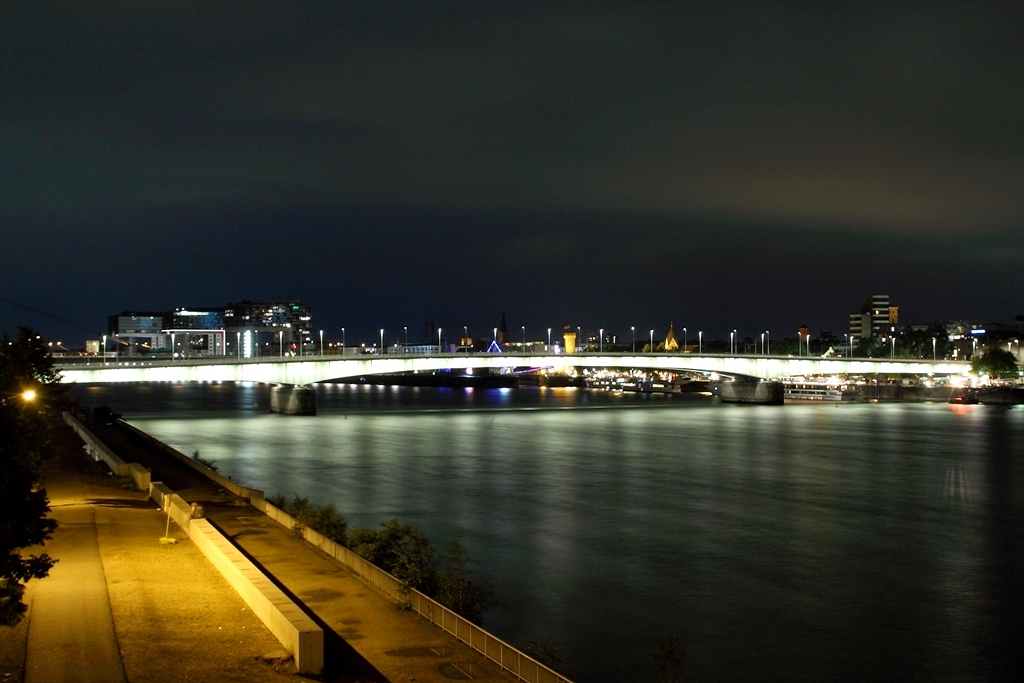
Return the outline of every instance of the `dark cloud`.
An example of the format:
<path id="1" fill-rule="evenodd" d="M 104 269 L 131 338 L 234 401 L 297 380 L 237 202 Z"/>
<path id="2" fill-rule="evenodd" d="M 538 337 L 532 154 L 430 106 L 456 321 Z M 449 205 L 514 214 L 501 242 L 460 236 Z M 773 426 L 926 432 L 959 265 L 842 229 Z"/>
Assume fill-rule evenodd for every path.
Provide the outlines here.
<path id="1" fill-rule="evenodd" d="M 8 243 L 0 258 L 12 295 L 99 324 L 109 311 L 294 295 L 312 300 L 326 325 L 394 325 L 433 319 L 488 328 L 504 308 L 534 327 L 582 322 L 609 327 L 697 317 L 706 328 L 818 325 L 839 328 L 861 295 L 884 289 L 924 317 L 1008 316 L 1019 311 L 1024 172 L 1024 14 L 1013 4 L 774 3 L 530 3 L 248 4 L 97 2 L 60 6 L 7 3 L 0 12 L 0 214 Z"/>

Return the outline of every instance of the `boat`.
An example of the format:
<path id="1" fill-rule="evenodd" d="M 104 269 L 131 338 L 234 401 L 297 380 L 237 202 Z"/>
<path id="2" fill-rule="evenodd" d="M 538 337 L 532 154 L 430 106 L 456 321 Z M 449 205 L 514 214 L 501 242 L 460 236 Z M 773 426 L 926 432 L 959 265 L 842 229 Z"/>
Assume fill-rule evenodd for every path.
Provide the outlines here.
<path id="1" fill-rule="evenodd" d="M 808 380 L 800 378 L 782 378 L 784 401 L 832 402 L 851 401 L 858 399 L 859 394 L 855 389 L 849 388 L 845 385 L 820 381 Z"/>

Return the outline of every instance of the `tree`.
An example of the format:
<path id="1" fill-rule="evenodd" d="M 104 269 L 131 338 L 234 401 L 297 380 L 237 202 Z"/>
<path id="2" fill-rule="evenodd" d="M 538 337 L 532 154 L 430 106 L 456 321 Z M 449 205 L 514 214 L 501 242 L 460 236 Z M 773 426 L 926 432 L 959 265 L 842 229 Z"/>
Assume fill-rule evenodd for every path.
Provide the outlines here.
<path id="1" fill-rule="evenodd" d="M 0 625 L 13 626 L 21 620 L 26 609 L 22 600 L 27 580 L 45 578 L 55 561 L 45 554 L 23 557 L 18 550 L 42 543 L 50 538 L 57 525 L 55 521 L 47 518 L 49 508 L 46 490 L 39 486 L 43 462 L 52 455 L 50 440 L 53 413 L 62 406 L 64 392 L 47 347 L 34 332 L 26 328 L 21 328 L 13 341 L 5 333 L 0 341 Z"/>
<path id="2" fill-rule="evenodd" d="M 415 589 L 427 595 L 434 595 L 437 577 L 433 559 L 434 550 L 429 541 L 418 529 L 407 524 L 401 524 L 398 519 L 394 519 L 382 524 L 380 532 L 370 529 L 353 529 L 349 535 L 349 546 L 354 552 L 402 581 L 404 590 Z"/>
<path id="3" fill-rule="evenodd" d="M 449 539 L 444 558 L 444 563 L 438 575 L 436 600 L 477 625 L 482 624 L 482 616 L 492 601 L 492 593 L 489 586 L 475 580 L 469 566 L 472 562 L 460 540 L 456 536 Z"/>
<path id="4" fill-rule="evenodd" d="M 1012 353 L 1000 347 L 990 348 L 986 353 L 972 358 L 971 363 L 972 372 L 978 375 L 988 375 L 995 378 L 1015 377 L 1018 373 L 1017 359 Z"/>

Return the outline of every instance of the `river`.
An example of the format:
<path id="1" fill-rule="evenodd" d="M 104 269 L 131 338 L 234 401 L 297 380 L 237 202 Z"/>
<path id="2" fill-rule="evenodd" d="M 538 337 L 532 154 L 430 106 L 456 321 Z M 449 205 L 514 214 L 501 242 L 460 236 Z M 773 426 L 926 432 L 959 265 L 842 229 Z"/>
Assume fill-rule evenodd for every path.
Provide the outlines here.
<path id="1" fill-rule="evenodd" d="M 252 487 L 336 505 L 355 526 L 374 526 L 394 516 L 421 527 L 439 549 L 450 535 L 461 537 L 498 599 L 485 618 L 485 627 L 517 646 L 527 639 L 558 647 L 575 681 L 651 681 L 657 640 L 676 633 L 687 654 L 683 673 L 687 681 L 1013 680 L 1020 672 L 1024 625 L 1024 407 L 881 404 L 729 406 L 694 398 L 617 394 L 577 389 L 488 390 L 319 385 L 317 417 L 269 415 L 269 386 L 222 384 L 136 384 L 75 387 L 72 394 L 88 405 L 108 405 L 138 427 L 184 451 L 215 461 L 221 473 Z"/>

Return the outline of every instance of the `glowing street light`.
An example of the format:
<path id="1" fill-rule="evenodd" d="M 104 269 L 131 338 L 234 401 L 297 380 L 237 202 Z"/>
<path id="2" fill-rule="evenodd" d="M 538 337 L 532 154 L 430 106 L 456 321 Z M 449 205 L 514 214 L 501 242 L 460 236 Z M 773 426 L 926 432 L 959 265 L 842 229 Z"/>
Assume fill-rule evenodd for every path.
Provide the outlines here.
<path id="1" fill-rule="evenodd" d="M 765 330 L 766 348 L 766 355 L 770 355 L 770 335 L 769 331 Z"/>
<path id="2" fill-rule="evenodd" d="M 765 355 L 765 336 L 763 332 L 761 335 L 761 349 L 762 355 Z"/>
<path id="3" fill-rule="evenodd" d="M 896 339 L 895 336 L 891 336 L 893 337 L 890 337 L 891 341 L 891 360 L 894 360 L 894 356 L 895 342 Z"/>
<path id="4" fill-rule="evenodd" d="M 383 354 L 384 350 L 383 343 L 383 339 L 384 329 L 380 327 L 380 342 L 379 353 Z"/>
<path id="5" fill-rule="evenodd" d="M 438 326 L 438 351 L 440 354 L 442 350 L 441 343 L 442 328 Z"/>
<path id="6" fill-rule="evenodd" d="M 734 329 L 730 334 L 730 354 L 735 354 L 735 336 L 736 332 Z"/>
<path id="7" fill-rule="evenodd" d="M 702 355 L 702 330 L 698 330 L 699 348 L 699 355 Z"/>
<path id="8" fill-rule="evenodd" d="M 343 335 L 342 350 L 342 354 L 340 355 L 344 356 L 345 353 L 346 341 L 345 337 L 346 331 L 345 327 L 342 327 L 341 330 Z"/>
<path id="9" fill-rule="evenodd" d="M 631 326 L 631 353 L 635 354 L 635 326 Z"/>
<path id="10" fill-rule="evenodd" d="M 683 350 L 685 354 L 687 347 L 687 335 L 688 331 L 686 327 L 683 328 L 684 334 L 684 345 Z"/>
<path id="11" fill-rule="evenodd" d="M 236 356 L 239 361 L 241 357 L 241 345 L 240 341 L 241 335 L 240 331 L 236 331 Z"/>
<path id="12" fill-rule="evenodd" d="M 650 352 L 652 353 L 654 352 L 653 335 L 654 330 L 652 328 L 650 331 Z"/>
<path id="13" fill-rule="evenodd" d="M 526 338 L 525 325 L 523 325 L 522 328 L 522 333 L 523 345 L 525 351 L 526 342 Z"/>
<path id="14" fill-rule="evenodd" d="M 106 353 L 107 335 L 102 335 L 102 352 L 103 364 L 106 365 Z"/>
<path id="15" fill-rule="evenodd" d="M 547 335 L 548 345 L 547 343 L 548 349 L 546 350 L 550 351 L 551 343 L 551 329 L 553 329 L 549 327 L 548 329 L 547 327 Z"/>
<path id="16" fill-rule="evenodd" d="M 599 328 L 599 352 L 603 353 L 603 328 Z"/>
<path id="17" fill-rule="evenodd" d="M 932 336 L 933 354 L 933 361 L 937 360 L 936 347 L 936 337 Z"/>
<path id="18" fill-rule="evenodd" d="M 322 356 L 324 355 L 323 338 L 323 332 L 325 332 L 321 329 L 319 330 L 320 344 L 320 355 Z"/>

